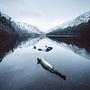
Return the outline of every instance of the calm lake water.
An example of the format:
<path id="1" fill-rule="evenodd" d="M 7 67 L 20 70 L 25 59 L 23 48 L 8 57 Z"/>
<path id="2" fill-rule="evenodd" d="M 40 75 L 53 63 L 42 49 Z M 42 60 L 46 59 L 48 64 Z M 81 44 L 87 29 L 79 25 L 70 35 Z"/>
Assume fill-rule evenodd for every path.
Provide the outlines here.
<path id="1" fill-rule="evenodd" d="M 0 90 L 90 90 L 90 52 L 89 48 L 86 48 L 82 45 L 74 43 L 72 45 L 71 41 L 70 43 L 62 42 L 59 40 L 53 40 L 48 38 L 36 37 L 24 37 L 19 39 L 15 38 L 11 39 L 12 38 L 7 39 L 5 38 L 0 40 L 0 81 Z M 65 75 L 66 75 L 67 79 L 65 80 L 64 80 L 55 74 L 51 73 L 43 68 L 40 64 L 37 64 L 37 57 L 42 57 L 48 62 L 57 70 Z M 45 45 L 52 47 L 53 47 L 53 49 L 47 52 L 44 50 L 46 49 Z M 43 50 L 38 50 L 38 49 L 42 49 Z M 83 46 L 81 47 L 80 47 L 81 45 Z"/>

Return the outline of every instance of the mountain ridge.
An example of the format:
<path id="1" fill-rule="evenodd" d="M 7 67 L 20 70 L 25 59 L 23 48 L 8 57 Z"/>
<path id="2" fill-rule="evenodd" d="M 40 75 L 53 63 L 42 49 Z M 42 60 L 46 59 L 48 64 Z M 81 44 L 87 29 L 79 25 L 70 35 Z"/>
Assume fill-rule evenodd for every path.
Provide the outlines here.
<path id="1" fill-rule="evenodd" d="M 0 10 L 0 35 L 14 35 L 18 36 L 25 35 L 33 35 L 31 34 L 35 35 L 39 34 L 43 34 L 44 33 L 40 31 L 37 27 L 33 26 L 32 26 L 28 24 L 23 23 L 22 25 L 18 25 L 22 23 L 18 22 L 20 23 L 15 22 L 12 18 L 7 15 L 3 14 Z"/>
<path id="2" fill-rule="evenodd" d="M 36 27 L 26 23 L 22 22 L 16 22 L 17 26 L 23 30 L 26 30 L 30 33 L 43 34 L 43 32 L 42 32 Z"/>
<path id="3" fill-rule="evenodd" d="M 58 27 L 55 27 L 51 29 L 46 33 L 49 33 L 55 31 L 59 29 L 60 30 L 64 29 L 68 27 L 72 27 L 71 28 L 75 26 L 77 26 L 83 23 L 87 23 L 90 19 L 90 11 L 89 11 L 85 13 L 84 13 L 73 19 L 62 24 L 57 26 Z"/>

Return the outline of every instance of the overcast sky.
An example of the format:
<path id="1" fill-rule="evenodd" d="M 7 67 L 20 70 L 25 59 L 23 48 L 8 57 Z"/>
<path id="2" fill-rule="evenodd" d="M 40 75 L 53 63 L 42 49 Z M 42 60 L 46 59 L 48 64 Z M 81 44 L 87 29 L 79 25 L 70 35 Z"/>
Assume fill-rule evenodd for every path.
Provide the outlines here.
<path id="1" fill-rule="evenodd" d="M 65 21 L 67 21 L 81 14 L 90 10 L 90 0 L 0 0 L 0 11 L 1 11 L 11 17 L 12 17 L 12 19 L 18 22 L 24 22 L 37 27 L 41 30 L 43 31 L 47 31 L 48 29 L 52 29 L 51 28 L 56 26 L 64 22 Z"/>

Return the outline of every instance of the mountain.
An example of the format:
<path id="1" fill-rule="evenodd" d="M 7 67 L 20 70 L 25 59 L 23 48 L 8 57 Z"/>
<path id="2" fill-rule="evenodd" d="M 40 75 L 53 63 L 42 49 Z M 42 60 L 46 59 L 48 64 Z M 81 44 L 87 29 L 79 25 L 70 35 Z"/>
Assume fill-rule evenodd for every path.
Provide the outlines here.
<path id="1" fill-rule="evenodd" d="M 49 35 L 67 35 L 80 36 L 87 36 L 85 35 L 90 36 L 90 11 L 88 12 L 87 12 L 81 15 L 70 21 L 56 27 L 50 30 L 48 30 L 50 31 L 46 33 Z"/>
<path id="2" fill-rule="evenodd" d="M 26 31 L 30 34 L 42 34 L 44 33 L 40 31 L 37 27 L 27 24 L 28 23 L 17 22 L 17 26 L 24 31 Z"/>
<path id="3" fill-rule="evenodd" d="M 1 12 L 0 13 L 0 35 L 18 35 L 17 31 L 15 29 L 12 24 L 15 22 L 10 18 L 10 17 L 6 15 Z"/>
<path id="4" fill-rule="evenodd" d="M 37 27 L 29 25 L 25 23 L 19 23 L 21 22 L 16 23 L 15 21 L 11 19 L 12 18 L 6 15 L 1 12 L 0 13 L 0 35 L 13 35 L 18 36 L 16 35 L 20 36 L 24 35 L 28 35 L 33 36 L 31 35 L 36 35 L 45 34 L 43 32 L 39 31 L 39 29 Z"/>

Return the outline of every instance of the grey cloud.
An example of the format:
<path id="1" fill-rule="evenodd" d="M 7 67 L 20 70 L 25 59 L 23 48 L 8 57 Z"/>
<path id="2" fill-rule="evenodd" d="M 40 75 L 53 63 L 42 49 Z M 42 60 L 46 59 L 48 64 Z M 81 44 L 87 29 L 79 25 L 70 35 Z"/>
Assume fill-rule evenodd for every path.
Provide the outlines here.
<path id="1" fill-rule="evenodd" d="M 20 12 L 20 15 L 28 17 L 39 18 L 42 16 L 39 12 L 35 11 L 29 11 L 31 10 L 27 11 L 29 10 L 24 10 Z"/>

